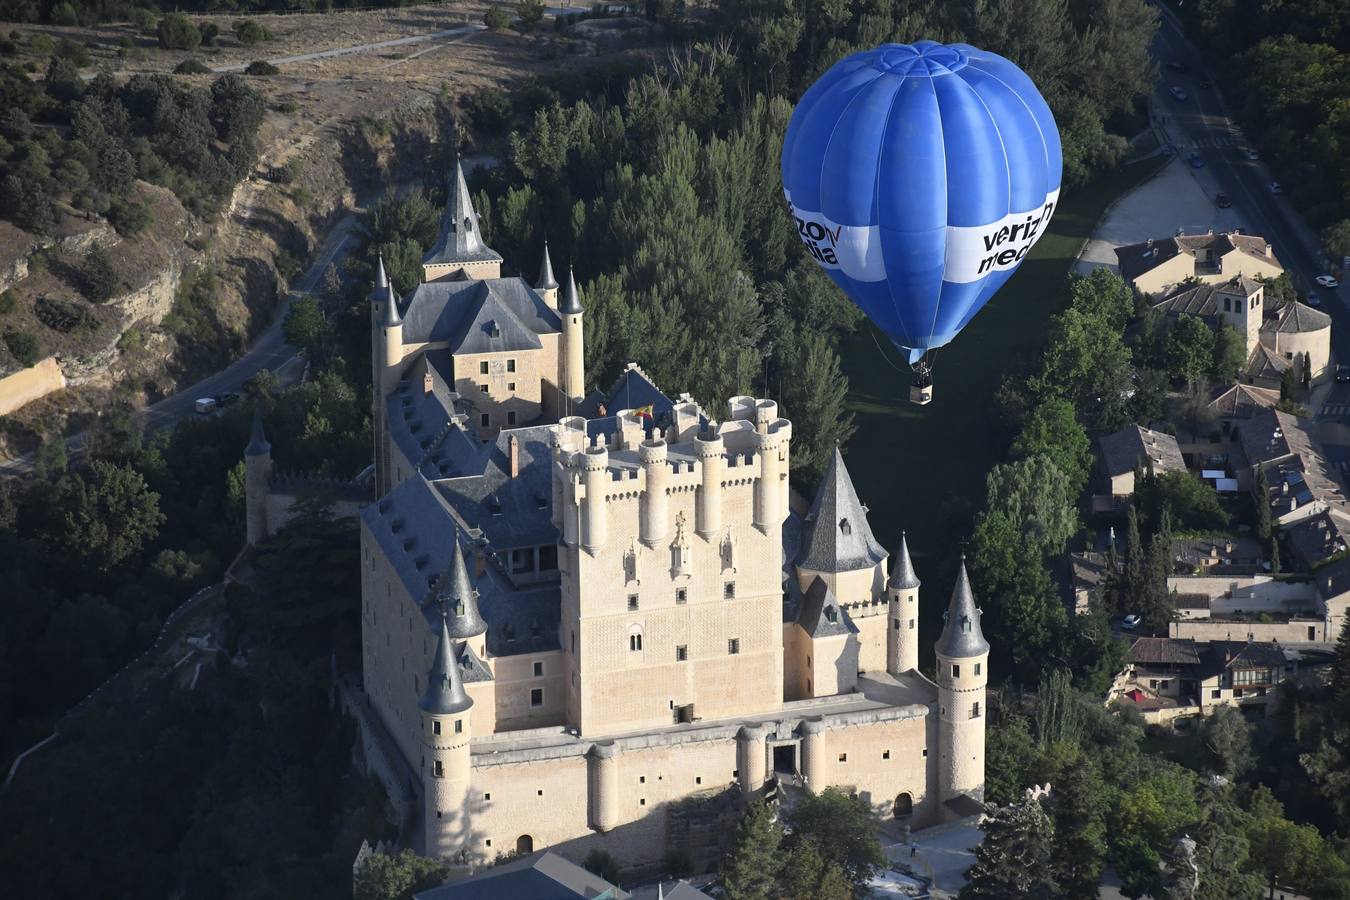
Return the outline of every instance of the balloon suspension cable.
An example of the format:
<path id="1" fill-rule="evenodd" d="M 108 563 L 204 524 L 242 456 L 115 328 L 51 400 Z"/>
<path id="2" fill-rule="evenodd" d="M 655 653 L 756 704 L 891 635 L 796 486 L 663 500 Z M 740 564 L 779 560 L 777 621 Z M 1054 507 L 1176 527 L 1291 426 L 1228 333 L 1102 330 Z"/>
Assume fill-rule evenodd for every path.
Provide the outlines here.
<path id="1" fill-rule="evenodd" d="M 869 333 L 880 355 L 894 370 L 903 372 L 912 369 L 907 363 L 904 367 L 896 365 L 887 355 L 885 351 L 877 340 L 875 329 L 869 329 Z"/>

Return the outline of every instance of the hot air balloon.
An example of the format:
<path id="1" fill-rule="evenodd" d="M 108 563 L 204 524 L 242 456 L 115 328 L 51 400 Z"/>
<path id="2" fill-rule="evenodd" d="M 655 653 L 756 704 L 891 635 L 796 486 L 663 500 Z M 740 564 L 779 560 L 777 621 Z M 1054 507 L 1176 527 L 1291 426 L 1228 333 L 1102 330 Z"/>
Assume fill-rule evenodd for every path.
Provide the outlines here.
<path id="1" fill-rule="evenodd" d="M 1045 230 L 1058 201 L 1062 168 L 1061 145 L 1053 115 L 1029 77 L 1009 60 L 969 45 L 920 41 L 910 45 L 888 44 L 844 58 L 808 89 L 793 112 L 785 136 L 781 162 L 784 190 L 800 237 L 816 261 L 906 357 L 914 373 L 911 400 L 925 404 L 933 396 L 929 352 L 950 342 L 1008 279 Z"/>

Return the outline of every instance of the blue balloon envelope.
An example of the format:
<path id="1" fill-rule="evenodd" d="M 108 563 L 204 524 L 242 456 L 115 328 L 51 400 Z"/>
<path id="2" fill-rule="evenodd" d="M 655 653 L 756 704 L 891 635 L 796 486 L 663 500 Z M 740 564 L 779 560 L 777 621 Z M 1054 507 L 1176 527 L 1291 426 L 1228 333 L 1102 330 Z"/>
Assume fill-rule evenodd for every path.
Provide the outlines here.
<path id="1" fill-rule="evenodd" d="M 954 338 L 1012 274 L 1046 228 L 1058 200 L 1062 169 L 1061 145 L 1054 117 L 1029 77 L 1007 59 L 968 45 L 921 41 L 911 45 L 889 44 L 842 59 L 807 90 L 790 118 L 782 153 L 782 180 L 801 240 L 826 272 L 913 363 Z"/>

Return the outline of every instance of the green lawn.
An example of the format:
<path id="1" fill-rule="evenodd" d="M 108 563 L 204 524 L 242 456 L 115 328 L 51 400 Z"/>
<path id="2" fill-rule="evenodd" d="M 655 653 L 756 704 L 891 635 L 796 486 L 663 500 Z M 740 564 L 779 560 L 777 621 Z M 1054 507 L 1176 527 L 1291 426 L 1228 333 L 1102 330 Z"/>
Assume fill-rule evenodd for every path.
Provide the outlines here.
<path id="1" fill-rule="evenodd" d="M 862 330 L 841 347 L 844 369 L 851 386 L 848 402 L 859 428 L 844 450 L 846 461 L 878 539 L 892 551 L 904 527 L 918 573 L 923 582 L 924 642 L 940 628 L 940 611 L 949 594 L 961 542 L 969 538 L 974 513 L 983 496 L 986 474 L 1005 452 L 992 400 L 1002 375 L 1017 359 L 1031 357 L 1041 347 L 1048 318 L 1065 303 L 1065 283 L 1070 264 L 1108 204 L 1158 172 L 1166 158 L 1155 158 L 1128 164 L 1083 188 L 1066 192 L 1049 228 L 1014 277 L 937 358 L 934 401 L 924 408 L 908 403 L 908 375 L 887 363 L 901 358 L 879 334 L 875 339 L 888 351 L 884 360 L 869 329 Z"/>

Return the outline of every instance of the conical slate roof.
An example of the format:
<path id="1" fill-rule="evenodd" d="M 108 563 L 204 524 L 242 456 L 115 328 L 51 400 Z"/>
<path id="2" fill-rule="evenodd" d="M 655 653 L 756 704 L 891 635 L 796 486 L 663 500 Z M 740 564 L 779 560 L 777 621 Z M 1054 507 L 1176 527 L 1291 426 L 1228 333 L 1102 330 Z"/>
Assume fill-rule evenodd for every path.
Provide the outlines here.
<path id="1" fill-rule="evenodd" d="M 420 710 L 433 715 L 447 715 L 467 711 L 474 703 L 464 689 L 458 666 L 454 658 L 453 640 L 450 635 L 446 619 L 443 615 L 441 632 L 435 658 L 428 676 L 428 685 L 419 703 Z"/>
<path id="2" fill-rule="evenodd" d="M 888 587 L 899 590 L 918 589 L 921 583 L 914 570 L 908 549 L 905 534 L 902 530 L 902 537 L 888 582 Z"/>
<path id="3" fill-rule="evenodd" d="M 467 262 L 501 261 L 502 257 L 484 243 L 481 235 L 478 216 L 473 208 L 461 162 L 456 158 L 454 174 L 450 181 L 448 202 L 442 221 L 441 230 L 437 243 L 422 260 L 424 264 L 449 264 Z"/>
<path id="4" fill-rule="evenodd" d="M 379 296 L 382 290 L 388 287 L 390 283 L 388 279 L 381 254 L 377 256 L 377 269 L 373 294 Z"/>
<path id="5" fill-rule="evenodd" d="M 450 571 L 436 597 L 447 613 L 451 636 L 460 641 L 483 634 L 488 629 L 477 605 L 478 593 L 473 587 L 468 571 L 462 548 L 456 538 Z"/>
<path id="6" fill-rule="evenodd" d="M 837 446 L 832 459 L 806 519 L 806 530 L 797 564 L 801 568 L 819 572 L 835 573 L 869 568 L 884 560 L 887 554 L 874 538 L 867 521 L 865 508 L 859 500 Z"/>
<path id="7" fill-rule="evenodd" d="M 394 327 L 402 324 L 402 318 L 398 309 L 398 303 L 399 299 L 391 283 L 385 286 L 385 304 L 381 323 L 382 327 Z"/>
<path id="8" fill-rule="evenodd" d="M 265 435 L 260 409 L 255 406 L 252 422 L 250 441 L 244 452 L 246 456 L 257 456 L 270 454 L 271 446 Z"/>
<path id="9" fill-rule="evenodd" d="M 552 265 L 547 242 L 545 242 L 544 247 L 540 274 L 536 289 L 541 290 L 556 290 L 559 286 L 554 276 Z"/>
<path id="10" fill-rule="evenodd" d="M 982 633 L 980 624 L 981 612 L 976 606 L 963 557 L 957 582 L 947 611 L 944 615 L 944 628 L 935 648 L 938 656 L 954 659 L 968 658 L 986 655 L 990 648 Z"/>
<path id="11" fill-rule="evenodd" d="M 569 267 L 568 281 L 563 293 L 559 309 L 561 313 L 569 315 L 581 314 L 583 310 L 576 285 L 574 271 Z"/>

